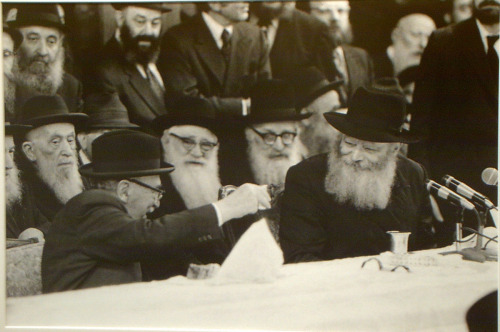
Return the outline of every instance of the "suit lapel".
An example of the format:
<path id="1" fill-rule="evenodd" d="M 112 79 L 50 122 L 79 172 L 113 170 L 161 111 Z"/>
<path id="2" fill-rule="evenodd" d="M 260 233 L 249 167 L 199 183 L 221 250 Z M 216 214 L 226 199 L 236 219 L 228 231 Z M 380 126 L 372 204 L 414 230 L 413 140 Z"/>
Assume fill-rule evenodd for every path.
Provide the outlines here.
<path id="1" fill-rule="evenodd" d="M 467 63 L 462 64 L 464 67 L 471 66 L 474 70 L 468 71 L 476 74 L 479 81 L 492 96 L 497 96 L 497 89 L 498 85 L 494 83 L 490 70 L 486 56 L 486 54 L 475 19 L 470 19 L 461 26 L 457 27 L 459 36 L 460 36 L 457 40 L 457 46 L 463 53 Z"/>
<path id="2" fill-rule="evenodd" d="M 197 24 L 199 28 L 196 31 L 195 48 L 202 62 L 204 62 L 207 67 L 217 79 L 221 86 L 223 85 L 226 67 L 224 59 L 211 33 L 201 15 L 191 24 Z"/>
<path id="3" fill-rule="evenodd" d="M 131 64 L 128 64 L 125 70 L 129 77 L 129 82 L 132 87 L 137 93 L 138 96 L 150 107 L 151 111 L 157 115 L 163 114 L 162 108 L 163 108 L 160 102 L 154 94 L 147 80 L 143 78 L 135 66 Z"/>
<path id="4" fill-rule="evenodd" d="M 233 35 L 231 38 L 231 49 L 229 65 L 226 75 L 226 82 L 237 82 L 240 76 L 241 69 L 243 68 L 241 60 L 247 58 L 247 54 L 246 54 L 249 50 L 249 44 L 251 40 L 246 34 L 242 32 L 238 25 L 235 25 L 233 29 Z M 250 74 L 254 71 L 251 67 L 249 74 Z"/>

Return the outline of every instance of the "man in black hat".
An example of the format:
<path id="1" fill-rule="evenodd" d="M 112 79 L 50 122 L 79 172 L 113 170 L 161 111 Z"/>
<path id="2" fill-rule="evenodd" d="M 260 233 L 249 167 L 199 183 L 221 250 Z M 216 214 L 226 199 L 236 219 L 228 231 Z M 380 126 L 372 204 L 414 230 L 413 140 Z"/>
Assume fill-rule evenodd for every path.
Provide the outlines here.
<path id="1" fill-rule="evenodd" d="M 18 64 L 14 61 L 15 57 L 15 51 L 17 50 L 23 39 L 22 35 L 19 31 L 9 28 L 4 22 L 3 27 L 2 43 L 3 47 L 3 68 L 4 78 L 3 83 L 5 114 L 6 121 L 10 121 L 14 120 L 15 100 L 15 91 L 14 67 Z"/>
<path id="2" fill-rule="evenodd" d="M 80 166 L 89 163 L 92 159 L 92 142 L 101 135 L 107 132 L 120 129 L 137 129 L 141 128 L 137 125 L 130 123 L 127 110 L 120 100 L 118 94 L 114 93 L 96 93 L 88 96 L 85 100 L 84 111 L 89 117 L 86 123 L 80 128 L 78 128 L 77 138 L 81 149 L 79 150 Z"/>
<path id="3" fill-rule="evenodd" d="M 58 94 L 63 97 L 68 109 L 72 112 L 80 112 L 82 105 L 82 87 L 78 80 L 64 70 L 64 61 L 65 57 L 64 42 L 66 31 L 64 19 L 64 11 L 60 5 L 52 4 L 33 4 L 19 4 L 14 8 L 10 10 L 7 16 L 7 22 L 10 27 L 18 29 L 23 36 L 23 41 L 19 48 L 17 56 L 17 64 L 15 72 L 16 84 L 16 110 L 19 110 L 27 99 L 37 94 L 52 95 Z"/>
<path id="4" fill-rule="evenodd" d="M 104 46 L 95 79 L 90 82 L 89 91 L 105 92 L 116 92 L 127 109 L 131 123 L 143 126 L 148 124 L 156 117 L 165 113 L 165 87 L 161 76 L 156 66 L 160 48 L 159 42 L 162 23 L 162 13 L 170 11 L 164 4 L 156 3 L 129 3 L 125 4 L 114 4 L 117 27 L 114 37 Z"/>
<path id="5" fill-rule="evenodd" d="M 314 156 L 291 168 L 287 176 L 281 212 L 280 239 L 286 262 L 314 261 L 377 254 L 390 249 L 390 239 L 386 231 L 399 231 L 410 232 L 409 251 L 423 248 L 430 243 L 432 215 L 429 195 L 425 187 L 426 173 L 422 166 L 398 154 L 401 143 L 411 143 L 416 139 L 402 130 L 405 114 L 405 101 L 403 96 L 390 93 L 382 87 L 373 88 L 359 88 L 354 95 L 346 114 L 331 112 L 325 113 L 326 120 L 340 132 L 330 153 Z"/>
<path id="6" fill-rule="evenodd" d="M 154 221 L 146 219 L 146 214 L 155 211 L 163 194 L 159 175 L 171 172 L 175 168 L 169 164 L 161 165 L 161 150 L 159 140 L 139 131 L 121 130 L 104 134 L 93 142 L 94 160 L 80 169 L 83 175 L 94 178 L 97 189 L 84 192 L 71 200 L 57 216 L 46 239 L 42 260 L 42 284 L 44 293 L 134 282 L 141 280 L 140 260 L 163 253 L 168 257 L 169 250 L 193 246 L 222 237 L 220 227 L 228 220 L 256 212 L 260 206 L 269 207 L 269 197 L 266 191 L 254 185 L 243 185 L 226 199 L 191 210 L 165 216 Z"/>
<path id="7" fill-rule="evenodd" d="M 19 113 L 20 123 L 24 125 L 29 125 L 33 128 L 14 136 L 16 148 L 16 161 L 21 172 L 23 192 L 31 202 L 30 208 L 37 209 L 49 222 L 64 205 L 68 200 L 83 190 L 82 180 L 78 171 L 78 161 L 76 151 L 76 143 L 75 124 L 79 124 L 88 117 L 82 113 L 69 113 L 63 98 L 58 95 L 52 96 L 39 95 L 31 98 L 24 104 Z M 44 225 L 40 228 L 45 234 L 48 229 L 48 225 Z"/>
<path id="8" fill-rule="evenodd" d="M 310 117 L 301 121 L 300 139 L 307 149 L 306 155 L 309 157 L 317 154 L 329 152 L 333 141 L 338 131 L 328 124 L 322 114 L 331 111 L 340 111 L 346 102 L 337 91 L 342 83 L 340 80 L 329 82 L 323 73 L 315 67 L 302 67 L 291 75 L 290 80 L 294 86 L 296 94 L 296 110 L 301 113 L 311 114 Z"/>

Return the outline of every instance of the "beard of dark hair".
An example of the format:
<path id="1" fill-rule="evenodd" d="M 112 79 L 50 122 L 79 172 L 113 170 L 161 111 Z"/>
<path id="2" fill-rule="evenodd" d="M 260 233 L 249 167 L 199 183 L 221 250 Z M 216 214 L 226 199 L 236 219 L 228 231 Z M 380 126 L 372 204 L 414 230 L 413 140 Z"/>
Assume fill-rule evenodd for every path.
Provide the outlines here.
<path id="1" fill-rule="evenodd" d="M 131 32 L 127 24 L 123 24 L 120 30 L 120 34 L 121 40 L 123 44 L 123 48 L 127 59 L 132 62 L 136 62 L 144 66 L 150 63 L 155 63 L 158 57 L 159 53 L 159 38 L 152 35 L 139 35 L 135 37 L 132 37 Z M 142 49 L 139 45 L 139 41 L 149 41 L 152 45 L 146 49 Z"/>
<path id="2" fill-rule="evenodd" d="M 9 77 L 5 75 L 4 76 L 4 99 L 5 113 L 5 117 L 6 121 L 14 122 L 15 118 L 15 107 L 16 91 L 15 82 Z"/>
<path id="3" fill-rule="evenodd" d="M 268 25 L 270 25 L 271 21 L 276 18 L 278 18 L 282 13 L 286 9 L 282 6 L 278 8 L 271 8 L 265 7 L 261 4 L 256 4 L 256 13 L 259 19 L 259 24 Z"/>
<path id="4" fill-rule="evenodd" d="M 15 165 L 8 173 L 6 172 L 5 182 L 6 204 L 7 209 L 11 210 L 13 206 L 21 201 L 22 195 L 22 190 L 20 178 L 20 172 Z"/>
<path id="5" fill-rule="evenodd" d="M 486 25 L 492 25 L 499 22 L 500 18 L 500 5 L 495 1 L 485 1 L 480 4 L 478 9 L 474 4 L 473 9 L 473 15 L 482 23 Z M 498 8 L 481 8 L 488 5 L 496 6 Z"/>
<path id="6" fill-rule="evenodd" d="M 62 45 L 55 59 L 52 63 L 46 58 L 37 55 L 30 57 L 24 52 L 22 48 L 19 48 L 19 55 L 17 59 L 18 67 L 13 68 L 15 80 L 17 84 L 25 88 L 38 94 L 47 95 L 54 95 L 61 86 L 63 81 L 64 67 L 64 61 L 65 53 Z M 42 60 L 42 63 L 39 62 L 35 63 L 36 60 Z"/>
<path id="7" fill-rule="evenodd" d="M 328 156 L 328 165 L 327 174 L 325 178 L 325 188 L 326 192 L 333 195 L 336 201 L 340 204 L 351 204 L 357 209 L 362 210 L 385 209 L 389 203 L 396 172 L 397 154 L 389 150 L 385 157 L 377 163 L 373 163 L 366 169 L 362 169 L 351 163 L 341 156 L 340 151 L 340 141 L 343 135 L 338 135 L 339 137 L 335 143 L 334 148 Z"/>
<path id="8" fill-rule="evenodd" d="M 350 23 L 348 25 L 347 30 L 344 31 L 340 26 L 332 26 L 331 22 L 328 28 L 329 28 L 329 35 L 334 47 L 335 48 L 343 44 L 351 44 L 353 40 L 353 38 L 352 27 Z"/>

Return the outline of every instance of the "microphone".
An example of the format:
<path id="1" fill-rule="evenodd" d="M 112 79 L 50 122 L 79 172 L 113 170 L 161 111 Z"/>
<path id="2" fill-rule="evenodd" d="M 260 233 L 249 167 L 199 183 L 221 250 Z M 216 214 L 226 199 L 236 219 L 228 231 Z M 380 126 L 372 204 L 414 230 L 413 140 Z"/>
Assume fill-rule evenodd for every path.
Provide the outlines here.
<path id="1" fill-rule="evenodd" d="M 494 168 L 489 167 L 489 168 L 484 169 L 481 176 L 482 178 L 482 180 L 485 184 L 493 186 L 497 186 L 498 184 L 498 170 Z"/>
<path id="2" fill-rule="evenodd" d="M 490 209 L 495 208 L 495 205 L 485 196 L 479 193 L 462 182 L 449 175 L 445 175 L 442 179 L 446 186 L 457 193 L 472 201 L 476 205 L 483 208 Z"/>
<path id="3" fill-rule="evenodd" d="M 447 188 L 431 180 L 426 180 L 426 187 L 429 192 L 455 205 L 463 208 L 469 210 L 475 210 L 474 205 L 466 199 L 456 194 Z"/>

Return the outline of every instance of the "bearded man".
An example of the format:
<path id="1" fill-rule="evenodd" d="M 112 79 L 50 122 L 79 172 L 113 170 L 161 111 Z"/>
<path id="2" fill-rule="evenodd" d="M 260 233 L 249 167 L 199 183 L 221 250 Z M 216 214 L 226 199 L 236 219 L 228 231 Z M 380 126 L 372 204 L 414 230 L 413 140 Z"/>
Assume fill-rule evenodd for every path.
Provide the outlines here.
<path id="1" fill-rule="evenodd" d="M 4 90 L 4 97 L 5 115 L 6 121 L 10 121 L 14 120 L 15 110 L 15 90 L 14 67 L 18 65 L 15 60 L 15 52 L 21 43 L 23 38 L 20 32 L 14 29 L 9 28 L 6 24 L 3 24 L 3 33 L 2 37 L 3 53 L 3 68 L 4 78 L 3 82 Z"/>
<path id="2" fill-rule="evenodd" d="M 334 77 L 326 76 L 331 80 L 337 76 L 344 80 L 342 95 L 346 98 L 350 98 L 357 89 L 362 86 L 367 86 L 371 84 L 374 76 L 372 59 L 364 49 L 357 47 L 351 46 L 353 39 L 350 20 L 350 4 L 348 0 L 343 0 L 339 1 L 310 1 L 310 14 L 328 25 L 328 29 L 330 41 L 333 45 L 333 64 L 338 74 Z"/>
<path id="3" fill-rule="evenodd" d="M 421 249 L 430 244 L 432 235 L 432 213 L 429 194 L 425 187 L 426 173 L 422 166 L 398 154 L 402 142 L 411 143 L 415 139 L 402 129 L 405 113 L 405 101 L 403 96 L 392 94 L 381 88 L 358 88 L 346 114 L 331 112 L 325 113 L 326 120 L 340 132 L 330 153 L 314 156 L 291 168 L 287 176 L 281 212 L 280 239 L 286 262 L 316 261 L 367 255 L 375 255 L 390 249 L 390 238 L 386 231 L 399 231 L 410 232 L 409 250 Z"/>
<path id="4" fill-rule="evenodd" d="M 105 92 L 118 93 L 121 101 L 127 109 L 130 121 L 135 124 L 142 126 L 149 124 L 156 117 L 166 113 L 165 106 L 165 89 L 164 84 L 156 65 L 160 49 L 159 44 L 162 21 L 162 13 L 170 11 L 164 4 L 144 3 L 128 3 L 124 4 L 112 4 L 116 11 L 116 17 L 117 29 L 113 38 L 105 45 L 101 55 L 102 60 L 98 66 L 95 80 L 88 90 L 94 92 Z"/>
<path id="5" fill-rule="evenodd" d="M 34 95 L 58 95 L 62 96 L 70 112 L 77 112 L 81 110 L 82 104 L 82 88 L 80 82 L 70 74 L 64 71 L 64 62 L 65 56 L 64 43 L 66 28 L 64 21 L 64 13 L 61 5 L 49 4 L 20 4 L 7 14 L 7 22 L 10 27 L 18 29 L 24 37 L 17 54 L 17 64 L 14 68 L 14 74 L 16 85 L 16 113 L 27 100 Z"/>
<path id="6" fill-rule="evenodd" d="M 78 171 L 78 161 L 76 151 L 76 136 L 74 126 L 85 120 L 87 115 L 80 113 L 70 113 L 62 97 L 56 96 L 38 96 L 30 98 L 23 106 L 19 115 L 22 124 L 33 126 L 30 130 L 15 136 L 16 154 L 16 161 L 19 167 L 23 188 L 23 192 L 30 203 L 28 208 L 36 210 L 50 222 L 67 201 L 84 190 L 82 180 Z M 40 226 L 40 230 L 47 233 L 49 223 Z"/>

